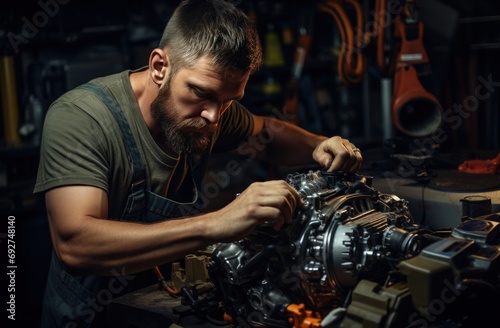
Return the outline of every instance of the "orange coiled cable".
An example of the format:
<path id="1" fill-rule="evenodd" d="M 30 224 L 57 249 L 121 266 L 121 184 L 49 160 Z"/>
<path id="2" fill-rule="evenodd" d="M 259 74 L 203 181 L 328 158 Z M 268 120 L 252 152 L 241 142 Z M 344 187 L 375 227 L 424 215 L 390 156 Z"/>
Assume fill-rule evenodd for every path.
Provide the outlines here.
<path id="1" fill-rule="evenodd" d="M 355 37 L 355 32 L 350 20 L 341 4 L 337 1 L 328 1 L 318 7 L 320 10 L 329 14 L 333 17 L 338 27 L 342 41 L 339 57 L 337 65 L 340 79 L 345 84 L 350 84 L 359 83 L 364 77 L 367 70 L 368 62 L 363 50 L 369 40 L 364 33 L 364 17 L 361 5 L 355 0 L 343 0 L 354 8 L 356 15 L 356 30 L 357 34 Z"/>

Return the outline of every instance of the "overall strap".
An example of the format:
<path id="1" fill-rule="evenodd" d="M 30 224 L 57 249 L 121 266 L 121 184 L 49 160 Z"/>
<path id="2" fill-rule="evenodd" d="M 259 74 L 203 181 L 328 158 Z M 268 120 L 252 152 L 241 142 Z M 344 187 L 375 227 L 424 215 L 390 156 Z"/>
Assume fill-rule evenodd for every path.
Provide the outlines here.
<path id="1" fill-rule="evenodd" d="M 126 118 L 122 110 L 114 98 L 110 93 L 95 83 L 89 82 L 77 87 L 78 88 L 87 90 L 92 92 L 106 105 L 113 115 L 119 127 L 126 147 L 128 151 L 133 168 L 133 176 L 132 189 L 139 187 L 144 187 L 145 181 L 145 171 L 144 164 L 131 130 Z"/>

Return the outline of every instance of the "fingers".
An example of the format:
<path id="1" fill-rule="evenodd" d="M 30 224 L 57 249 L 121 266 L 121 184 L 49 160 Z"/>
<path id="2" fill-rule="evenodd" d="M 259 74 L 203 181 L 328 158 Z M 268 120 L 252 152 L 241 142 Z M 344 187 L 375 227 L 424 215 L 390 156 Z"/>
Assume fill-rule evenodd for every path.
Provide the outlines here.
<path id="1" fill-rule="evenodd" d="M 336 136 L 324 141 L 314 150 L 313 155 L 314 159 L 324 167 L 329 172 L 336 171 L 355 172 L 359 170 L 363 160 L 361 152 L 356 146 L 346 139 Z"/>
<path id="2" fill-rule="evenodd" d="M 271 223 L 276 230 L 279 230 L 283 224 L 291 224 L 295 209 L 302 204 L 302 200 L 296 190 L 283 180 L 270 181 L 257 183 L 253 184 L 237 198 L 244 196 L 251 204 L 251 216 L 257 219 L 258 224 Z"/>
<path id="3" fill-rule="evenodd" d="M 353 161 L 351 164 L 351 168 L 349 171 L 355 173 L 353 172 L 357 172 L 361 167 L 363 160 L 362 154 L 360 149 L 358 148 L 353 144 L 352 143 L 353 148 L 352 149 L 353 155 L 354 153 L 354 158 L 350 157 Z"/>
<path id="4" fill-rule="evenodd" d="M 328 168 L 328 172 L 337 171 L 351 172 L 353 173 L 359 170 L 362 163 L 362 159 L 361 150 L 354 145 L 346 139 L 342 139 L 341 143 L 343 147 L 339 149 L 337 153 L 333 155 L 333 159 L 332 164 Z"/>
<path id="5" fill-rule="evenodd" d="M 262 183 L 262 188 L 264 188 L 262 195 L 261 204 L 267 212 L 264 216 L 266 217 L 266 221 L 274 222 L 275 229 L 279 229 L 284 224 L 291 224 L 295 209 L 302 204 L 302 201 L 296 190 L 284 181 L 270 181 L 266 183 Z"/>

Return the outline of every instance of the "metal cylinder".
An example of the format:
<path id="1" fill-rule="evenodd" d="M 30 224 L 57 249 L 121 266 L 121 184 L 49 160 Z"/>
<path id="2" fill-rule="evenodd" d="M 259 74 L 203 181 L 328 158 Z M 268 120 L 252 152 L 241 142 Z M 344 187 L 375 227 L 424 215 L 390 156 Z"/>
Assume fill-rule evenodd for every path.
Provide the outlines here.
<path id="1" fill-rule="evenodd" d="M 464 198 L 460 200 L 462 203 L 462 216 L 464 217 L 475 218 L 483 215 L 492 214 L 492 208 L 491 199 L 485 196 L 477 195 L 471 195 Z"/>

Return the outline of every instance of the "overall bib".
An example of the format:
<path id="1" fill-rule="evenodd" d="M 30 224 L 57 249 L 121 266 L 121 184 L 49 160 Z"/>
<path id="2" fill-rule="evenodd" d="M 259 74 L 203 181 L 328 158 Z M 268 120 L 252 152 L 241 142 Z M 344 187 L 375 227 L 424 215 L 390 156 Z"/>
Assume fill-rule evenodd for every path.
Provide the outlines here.
<path id="1" fill-rule="evenodd" d="M 123 293 L 126 287 L 132 284 L 134 276 L 123 275 L 125 268 L 117 268 L 112 276 L 73 276 L 65 271 L 54 252 L 53 252 L 44 298 L 42 318 L 42 327 L 94 327 L 99 326 L 108 305 L 113 298 Z M 146 180 L 144 163 L 128 123 L 121 109 L 113 96 L 96 84 L 88 83 L 78 87 L 95 93 L 99 97 L 112 113 L 120 128 L 123 140 L 128 151 L 133 171 L 133 179 L 127 201 L 121 219 L 127 221 L 152 223 L 171 218 L 177 218 L 193 214 L 198 197 L 198 191 L 203 177 L 203 173 L 208 155 L 208 151 L 202 160 L 189 162 L 191 169 L 190 173 L 193 187 L 192 191 L 193 197 L 191 202 L 181 203 L 156 194 L 146 189 Z"/>

